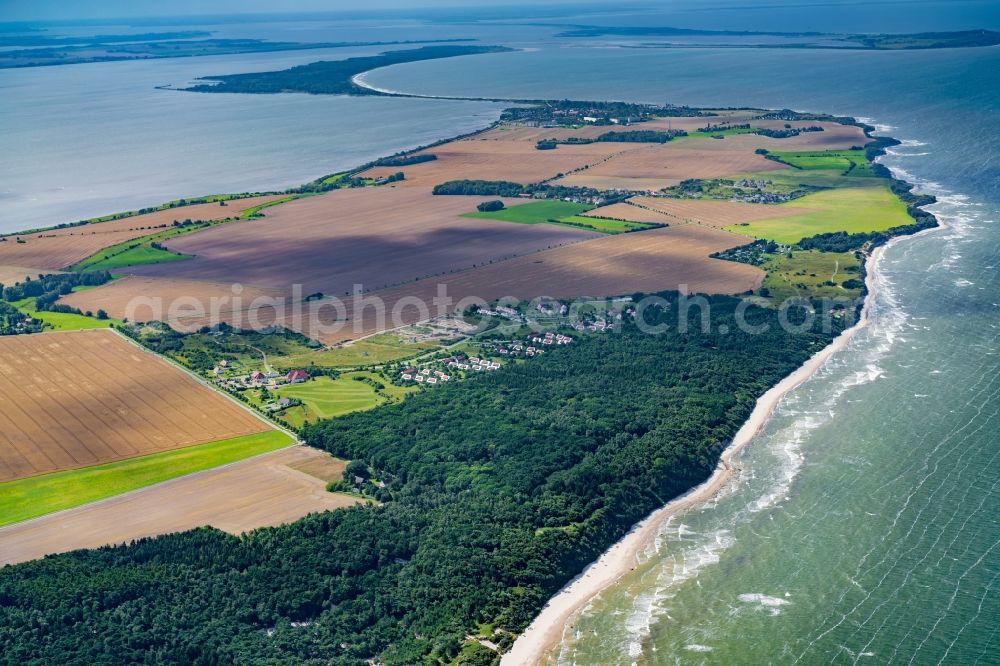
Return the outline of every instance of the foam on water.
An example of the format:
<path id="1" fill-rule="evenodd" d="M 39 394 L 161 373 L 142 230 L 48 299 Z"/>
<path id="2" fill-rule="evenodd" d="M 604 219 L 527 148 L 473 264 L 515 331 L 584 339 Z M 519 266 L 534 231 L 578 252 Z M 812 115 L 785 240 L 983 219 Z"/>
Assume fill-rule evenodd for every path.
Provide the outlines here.
<path id="1" fill-rule="evenodd" d="M 658 620 L 669 616 L 670 602 L 679 586 L 698 577 L 700 571 L 719 562 L 723 553 L 736 543 L 735 526 L 749 523 L 757 515 L 777 508 L 793 494 L 795 481 L 808 461 L 802 448 L 812 432 L 831 423 L 838 415 L 840 403 L 847 400 L 852 389 L 877 381 L 887 374 L 880 362 L 902 338 L 900 334 L 909 320 L 899 302 L 894 284 L 879 268 L 883 255 L 872 272 L 875 288 L 869 314 L 872 324 L 858 333 L 844 351 L 831 358 L 811 379 L 783 399 L 768 425 L 769 434 L 756 440 L 733 461 L 741 470 L 713 500 L 693 510 L 702 529 L 695 528 L 694 521 L 670 518 L 640 556 L 640 561 L 654 566 L 652 574 L 643 578 L 642 584 L 632 599 L 626 620 L 614 629 L 622 632 L 617 638 L 609 635 L 603 638 L 619 642 L 621 653 L 634 661 L 642 656 L 644 646 Z M 738 600 L 778 616 L 789 600 L 760 593 L 746 593 L 738 596 Z M 573 647 L 567 640 L 559 653 L 559 664 L 572 664 Z M 766 451 L 755 452 L 763 439 Z M 588 607 L 582 614 L 586 615 L 594 609 Z"/>

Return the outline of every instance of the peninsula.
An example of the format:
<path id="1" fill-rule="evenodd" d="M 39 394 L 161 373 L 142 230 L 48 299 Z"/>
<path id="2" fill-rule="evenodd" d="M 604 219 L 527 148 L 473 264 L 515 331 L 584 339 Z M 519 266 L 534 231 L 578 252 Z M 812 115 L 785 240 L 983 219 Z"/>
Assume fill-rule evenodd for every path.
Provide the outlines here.
<path id="1" fill-rule="evenodd" d="M 339 665 L 496 664 L 512 646 L 535 661 L 595 586 L 547 602 L 643 519 L 709 480 L 701 495 L 718 486 L 720 460 L 751 437 L 783 390 L 806 377 L 861 319 L 872 255 L 889 239 L 937 225 L 921 207 L 932 202 L 877 162 L 893 141 L 853 118 L 757 108 L 704 109 L 627 103 L 556 100 L 510 108 L 490 128 L 321 177 L 288 191 L 197 197 L 148 210 L 0 237 L 0 358 L 18 360 L 0 417 L 22 445 L 0 453 L 0 550 L 12 566 L 0 569 L 0 652 L 16 660 L 56 663 L 99 652 L 125 664 L 152 660 L 232 664 L 244 658 Z M 502 51 L 499 47 L 454 45 L 428 47 L 271 73 L 224 76 L 196 91 L 359 93 L 351 78 L 375 65 Z M 601 579 L 610 583 L 635 548 L 629 536 Z M 541 612 L 543 640 L 517 638 Z M 71 402 L 70 394 L 100 396 L 100 400 Z M 127 518 L 138 505 L 147 522 Z M 439 308 L 442 287 L 453 300 Z"/>

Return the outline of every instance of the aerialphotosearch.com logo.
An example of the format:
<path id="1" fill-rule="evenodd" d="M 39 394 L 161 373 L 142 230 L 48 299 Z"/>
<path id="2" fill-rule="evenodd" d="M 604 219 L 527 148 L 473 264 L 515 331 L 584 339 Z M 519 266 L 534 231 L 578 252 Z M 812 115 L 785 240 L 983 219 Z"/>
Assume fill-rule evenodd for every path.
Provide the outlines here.
<path id="1" fill-rule="evenodd" d="M 171 297 L 140 295 L 128 300 L 123 317 L 130 322 L 162 321 L 182 334 L 226 324 L 234 328 L 259 331 L 281 325 L 319 339 L 337 337 L 352 339 L 429 320 L 471 312 L 482 315 L 469 333 L 481 332 L 490 326 L 501 332 L 523 328 L 538 332 L 562 325 L 577 327 L 601 319 L 631 319 L 639 330 L 652 336 L 674 329 L 682 333 L 694 331 L 727 335 L 735 330 L 752 335 L 765 333 L 775 325 L 790 334 L 818 330 L 828 333 L 854 321 L 863 299 L 843 297 L 791 298 L 778 302 L 757 297 L 728 300 L 691 293 L 683 283 L 674 293 L 615 298 L 563 298 L 539 296 L 527 301 L 511 296 L 492 298 L 466 295 L 456 300 L 448 292 L 448 284 L 439 283 L 433 296 L 411 294 L 388 297 L 383 293 L 366 291 L 357 283 L 346 299 L 317 293 L 305 297 L 303 285 L 293 285 L 287 295 L 246 295 L 243 285 L 236 283 L 225 293 L 200 296 L 193 294 Z M 728 302 L 726 310 L 732 309 L 732 315 L 713 320 L 712 309 Z M 776 311 L 776 317 L 760 317 L 761 305 Z"/>

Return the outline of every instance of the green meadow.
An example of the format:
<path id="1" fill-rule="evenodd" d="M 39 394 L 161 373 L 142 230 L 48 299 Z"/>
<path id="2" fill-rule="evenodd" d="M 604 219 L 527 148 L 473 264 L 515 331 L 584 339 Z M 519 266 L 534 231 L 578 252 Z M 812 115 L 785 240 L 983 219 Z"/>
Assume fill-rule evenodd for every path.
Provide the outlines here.
<path id="1" fill-rule="evenodd" d="M 294 443 L 288 435 L 275 429 L 265 432 L 138 457 L 120 461 L 0 483 L 0 526 L 22 521 L 107 498 L 171 479 L 220 466 L 288 446 Z"/>
<path id="2" fill-rule="evenodd" d="M 397 334 L 388 333 L 357 341 L 343 347 L 311 351 L 275 358 L 274 362 L 282 367 L 306 367 L 310 365 L 333 368 L 346 368 L 380 364 L 405 359 L 438 348 L 440 344 L 432 341 L 411 343 L 401 340 Z"/>
<path id="3" fill-rule="evenodd" d="M 857 177 L 873 177 L 875 173 L 872 172 L 864 150 L 858 149 L 854 150 L 841 150 L 797 152 L 771 151 L 768 156 L 774 158 L 799 170 L 834 170 L 846 175 Z"/>
<path id="4" fill-rule="evenodd" d="M 35 310 L 35 298 L 27 298 L 10 304 L 27 315 L 46 324 L 48 329 L 54 331 L 70 331 L 108 328 L 121 321 L 109 318 L 103 320 L 81 314 L 44 311 Z"/>
<path id="5" fill-rule="evenodd" d="M 575 216 L 592 209 L 593 206 L 558 200 L 541 200 L 534 202 L 516 205 L 498 211 L 482 212 L 478 211 L 465 214 L 464 217 L 498 220 L 523 224 L 541 224 L 566 217 Z"/>
<path id="6" fill-rule="evenodd" d="M 822 233 L 842 231 L 850 233 L 880 231 L 913 223 L 905 204 L 884 185 L 876 187 L 851 188 L 839 188 L 816 192 L 776 206 L 814 209 L 810 212 L 798 215 L 729 226 L 726 230 L 753 237 L 767 239 L 786 244 L 793 244 L 806 237 Z"/>
<path id="7" fill-rule="evenodd" d="M 779 302 L 796 297 L 841 297 L 854 298 L 860 295 L 860 264 L 856 256 L 852 252 L 839 253 L 793 250 L 791 258 L 785 254 L 767 255 L 766 261 L 759 266 L 767 273 L 762 285 L 769 293 L 769 297 Z"/>
<path id="8" fill-rule="evenodd" d="M 498 220 L 522 224 L 558 224 L 580 228 L 584 227 L 602 233 L 612 234 L 648 228 L 652 226 L 640 223 L 582 216 L 582 213 L 592 210 L 593 206 L 558 200 L 542 200 L 513 206 L 498 211 L 466 213 L 463 217 Z"/>
<path id="9" fill-rule="evenodd" d="M 270 392 L 274 398 L 286 397 L 301 400 L 303 405 L 286 409 L 281 416 L 294 427 L 299 427 L 308 421 L 338 417 L 349 413 L 371 409 L 387 402 L 394 402 L 417 389 L 394 386 L 388 383 L 384 378 L 370 372 L 351 372 L 342 375 L 336 379 L 324 376 L 316 377 L 300 384 L 282 386 Z M 377 391 L 371 382 L 376 382 L 385 387 Z"/>

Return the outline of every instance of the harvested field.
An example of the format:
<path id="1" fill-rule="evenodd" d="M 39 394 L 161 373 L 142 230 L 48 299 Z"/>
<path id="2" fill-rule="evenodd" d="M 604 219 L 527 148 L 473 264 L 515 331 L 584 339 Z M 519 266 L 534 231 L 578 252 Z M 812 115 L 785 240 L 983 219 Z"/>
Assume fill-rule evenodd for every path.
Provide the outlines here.
<path id="1" fill-rule="evenodd" d="M 137 539 L 209 525 L 236 535 L 255 528 L 291 522 L 309 513 L 351 506 L 359 502 L 357 498 L 326 492 L 324 476 L 334 477 L 343 464 L 330 458 L 326 453 L 303 446 L 297 446 L 216 469 L 194 474 L 103 501 L 0 529 L 0 565 L 25 561 L 53 553 L 127 542 Z"/>
<path id="2" fill-rule="evenodd" d="M 542 139 L 595 138 L 609 131 L 647 131 L 686 130 L 691 136 L 687 141 L 694 139 L 708 139 L 710 135 L 697 132 L 698 128 L 727 122 L 734 124 L 750 123 L 754 128 L 785 129 L 786 121 L 772 120 L 751 120 L 753 113 L 744 112 L 726 116 L 660 118 L 628 126 L 619 125 L 601 126 L 588 125 L 578 128 L 551 128 L 510 125 L 503 125 L 478 135 L 476 139 L 534 143 Z M 724 139 L 704 143 L 704 149 L 753 150 L 757 148 L 788 151 L 826 149 L 845 149 L 855 146 L 861 146 L 869 141 L 861 128 L 827 121 L 790 121 L 786 123 L 793 128 L 820 126 L 824 128 L 824 132 L 806 132 L 794 137 L 779 139 L 750 134 L 728 136 Z"/>
<path id="3" fill-rule="evenodd" d="M 383 177 L 402 170 L 407 178 L 398 185 L 404 188 L 419 186 L 427 188 L 451 180 L 471 178 L 485 180 L 504 180 L 527 184 L 545 180 L 606 160 L 609 156 L 642 148 L 642 144 L 600 143 L 580 145 L 561 145 L 553 150 L 537 150 L 535 140 L 510 140 L 492 137 L 487 133 L 476 137 L 444 144 L 425 151 L 437 156 L 438 160 L 402 167 L 378 167 L 361 173 L 366 177 Z"/>
<path id="4" fill-rule="evenodd" d="M 588 217 L 600 217 L 638 222 L 660 224 L 678 224 L 678 218 L 646 208 L 623 202 L 600 207 L 581 214 Z"/>
<path id="5" fill-rule="evenodd" d="M 760 220 L 787 217 L 814 212 L 811 208 L 793 205 L 785 206 L 714 200 L 677 199 L 658 197 L 635 197 L 630 200 L 630 207 L 640 207 L 653 214 L 660 213 L 674 224 L 687 222 L 719 228 Z"/>
<path id="6" fill-rule="evenodd" d="M 608 237 L 553 250 L 468 272 L 446 279 L 450 293 L 455 297 L 480 295 L 488 299 L 509 295 L 524 299 L 545 295 L 556 297 L 602 296 L 675 289 L 686 283 L 690 292 L 717 293 L 736 293 L 758 286 L 764 273 L 755 267 L 708 258 L 709 254 L 744 244 L 746 240 L 738 235 L 691 225 L 682 225 Z"/>
<path id="7" fill-rule="evenodd" d="M 540 296 L 567 298 L 586 296 L 605 296 L 685 288 L 691 292 L 716 293 L 737 293 L 759 287 L 765 274 L 757 267 L 709 258 L 709 254 L 747 243 L 746 237 L 696 225 L 682 225 L 640 232 L 610 236 L 511 260 L 456 274 L 429 279 L 368 295 L 385 303 L 385 319 L 379 322 L 371 308 L 363 310 L 362 316 L 355 317 L 352 302 L 345 303 L 347 323 L 335 327 L 335 310 L 327 303 L 313 303 L 305 332 L 330 345 L 373 334 L 378 331 L 448 313 L 431 305 L 441 283 L 445 285 L 454 305 L 462 299 L 479 298 L 487 301 L 506 296 L 529 299 Z M 414 299 L 428 305 L 425 310 L 415 306 Z"/>
<path id="8" fill-rule="evenodd" d="M 269 425 L 154 355 L 141 350 L 110 330 L 95 330 L 0 338 L 0 459 L 0 482 L 61 470 L 72 469 L 270 430 Z"/>
<path id="9" fill-rule="evenodd" d="M 749 111 L 734 111 L 723 114 L 706 116 L 692 116 L 665 118 L 659 118 L 638 124 L 635 128 L 661 131 L 670 129 L 677 130 L 684 130 L 693 134 L 701 127 L 723 123 L 739 124 L 748 122 L 757 113 Z"/>
<path id="10" fill-rule="evenodd" d="M 61 298 L 60 302 L 85 311 L 105 310 L 111 318 L 133 321 L 144 321 L 197 318 L 201 322 L 215 309 L 218 313 L 218 319 L 239 327 L 239 318 L 254 301 L 263 302 L 283 296 L 281 291 L 261 289 L 240 285 L 234 291 L 234 283 L 218 283 L 151 277 L 129 276 L 92 289 L 76 292 Z M 171 312 L 171 305 L 177 310 Z"/>
<path id="11" fill-rule="evenodd" d="M 542 295 L 555 297 L 602 296 L 675 289 L 684 284 L 692 292 L 737 293 L 759 286 L 764 273 L 752 266 L 708 258 L 708 254 L 747 243 L 746 237 L 697 225 L 683 224 L 664 228 L 598 238 L 460 272 L 425 279 L 364 295 L 358 303 L 346 297 L 336 304 L 329 299 L 302 304 L 299 316 L 266 307 L 256 309 L 252 324 L 259 327 L 281 324 L 332 345 L 451 312 L 451 308 L 439 309 L 434 301 L 439 285 L 445 285 L 453 303 L 470 296 L 490 300 L 505 296 L 527 299 Z M 170 321 L 191 331 L 210 322 L 204 316 L 194 315 Z M 240 322 L 250 321 L 244 313 L 239 313 Z M 374 303 L 384 304 L 377 312 Z M 232 315 L 227 322 L 238 323 Z"/>
<path id="12" fill-rule="evenodd" d="M 732 134 L 720 139 L 713 139 L 708 136 L 693 136 L 683 140 L 684 142 L 699 141 L 698 148 L 705 150 L 719 150 L 723 151 L 736 150 L 751 152 L 759 148 L 775 151 L 840 150 L 863 145 L 870 141 L 859 127 L 841 125 L 836 123 L 789 123 L 795 125 L 819 125 L 829 128 L 822 132 L 805 132 L 796 136 L 778 139 L 754 134 Z M 753 126 L 771 126 L 775 129 L 782 129 L 784 124 L 778 121 L 754 121 Z"/>
<path id="13" fill-rule="evenodd" d="M 19 282 L 23 282 L 27 277 L 34 279 L 42 272 L 49 273 L 53 271 L 39 271 L 38 269 L 18 266 L 0 265 L 0 284 L 5 285 L 12 285 Z"/>
<path id="14" fill-rule="evenodd" d="M 168 241 L 169 249 L 197 256 L 184 262 L 135 267 L 134 273 L 147 276 L 166 277 L 230 284 L 236 282 L 261 288 L 288 290 L 295 284 L 302 285 L 304 296 L 316 292 L 343 296 L 359 283 L 366 289 L 378 289 L 430 276 L 469 268 L 596 236 L 593 231 L 548 225 L 513 225 L 498 221 L 465 218 L 460 215 L 474 210 L 481 197 L 435 196 L 419 189 L 382 187 L 349 189 L 295 201 L 267 210 L 265 219 L 234 223 Z"/>
<path id="15" fill-rule="evenodd" d="M 12 234 L 5 237 L 6 241 L 0 242 L 0 264 L 32 267 L 49 271 L 62 269 L 83 260 L 104 248 L 129 240 L 151 234 L 172 224 L 173 220 L 215 220 L 237 216 L 247 209 L 265 202 L 280 199 L 283 195 L 274 195 L 228 201 L 225 207 L 215 203 L 178 207 L 112 221 L 40 232 L 27 235 Z M 17 237 L 25 242 L 18 244 Z"/>
<path id="16" fill-rule="evenodd" d="M 578 173 L 571 174 L 557 180 L 557 184 L 573 186 L 585 186 L 606 189 L 656 190 L 677 185 L 681 180 L 693 178 L 713 178 L 739 173 L 750 173 L 782 170 L 788 168 L 746 149 L 705 151 L 703 144 L 724 142 L 701 138 L 688 140 L 680 140 L 664 144 L 638 144 L 641 148 L 626 152 Z"/>

